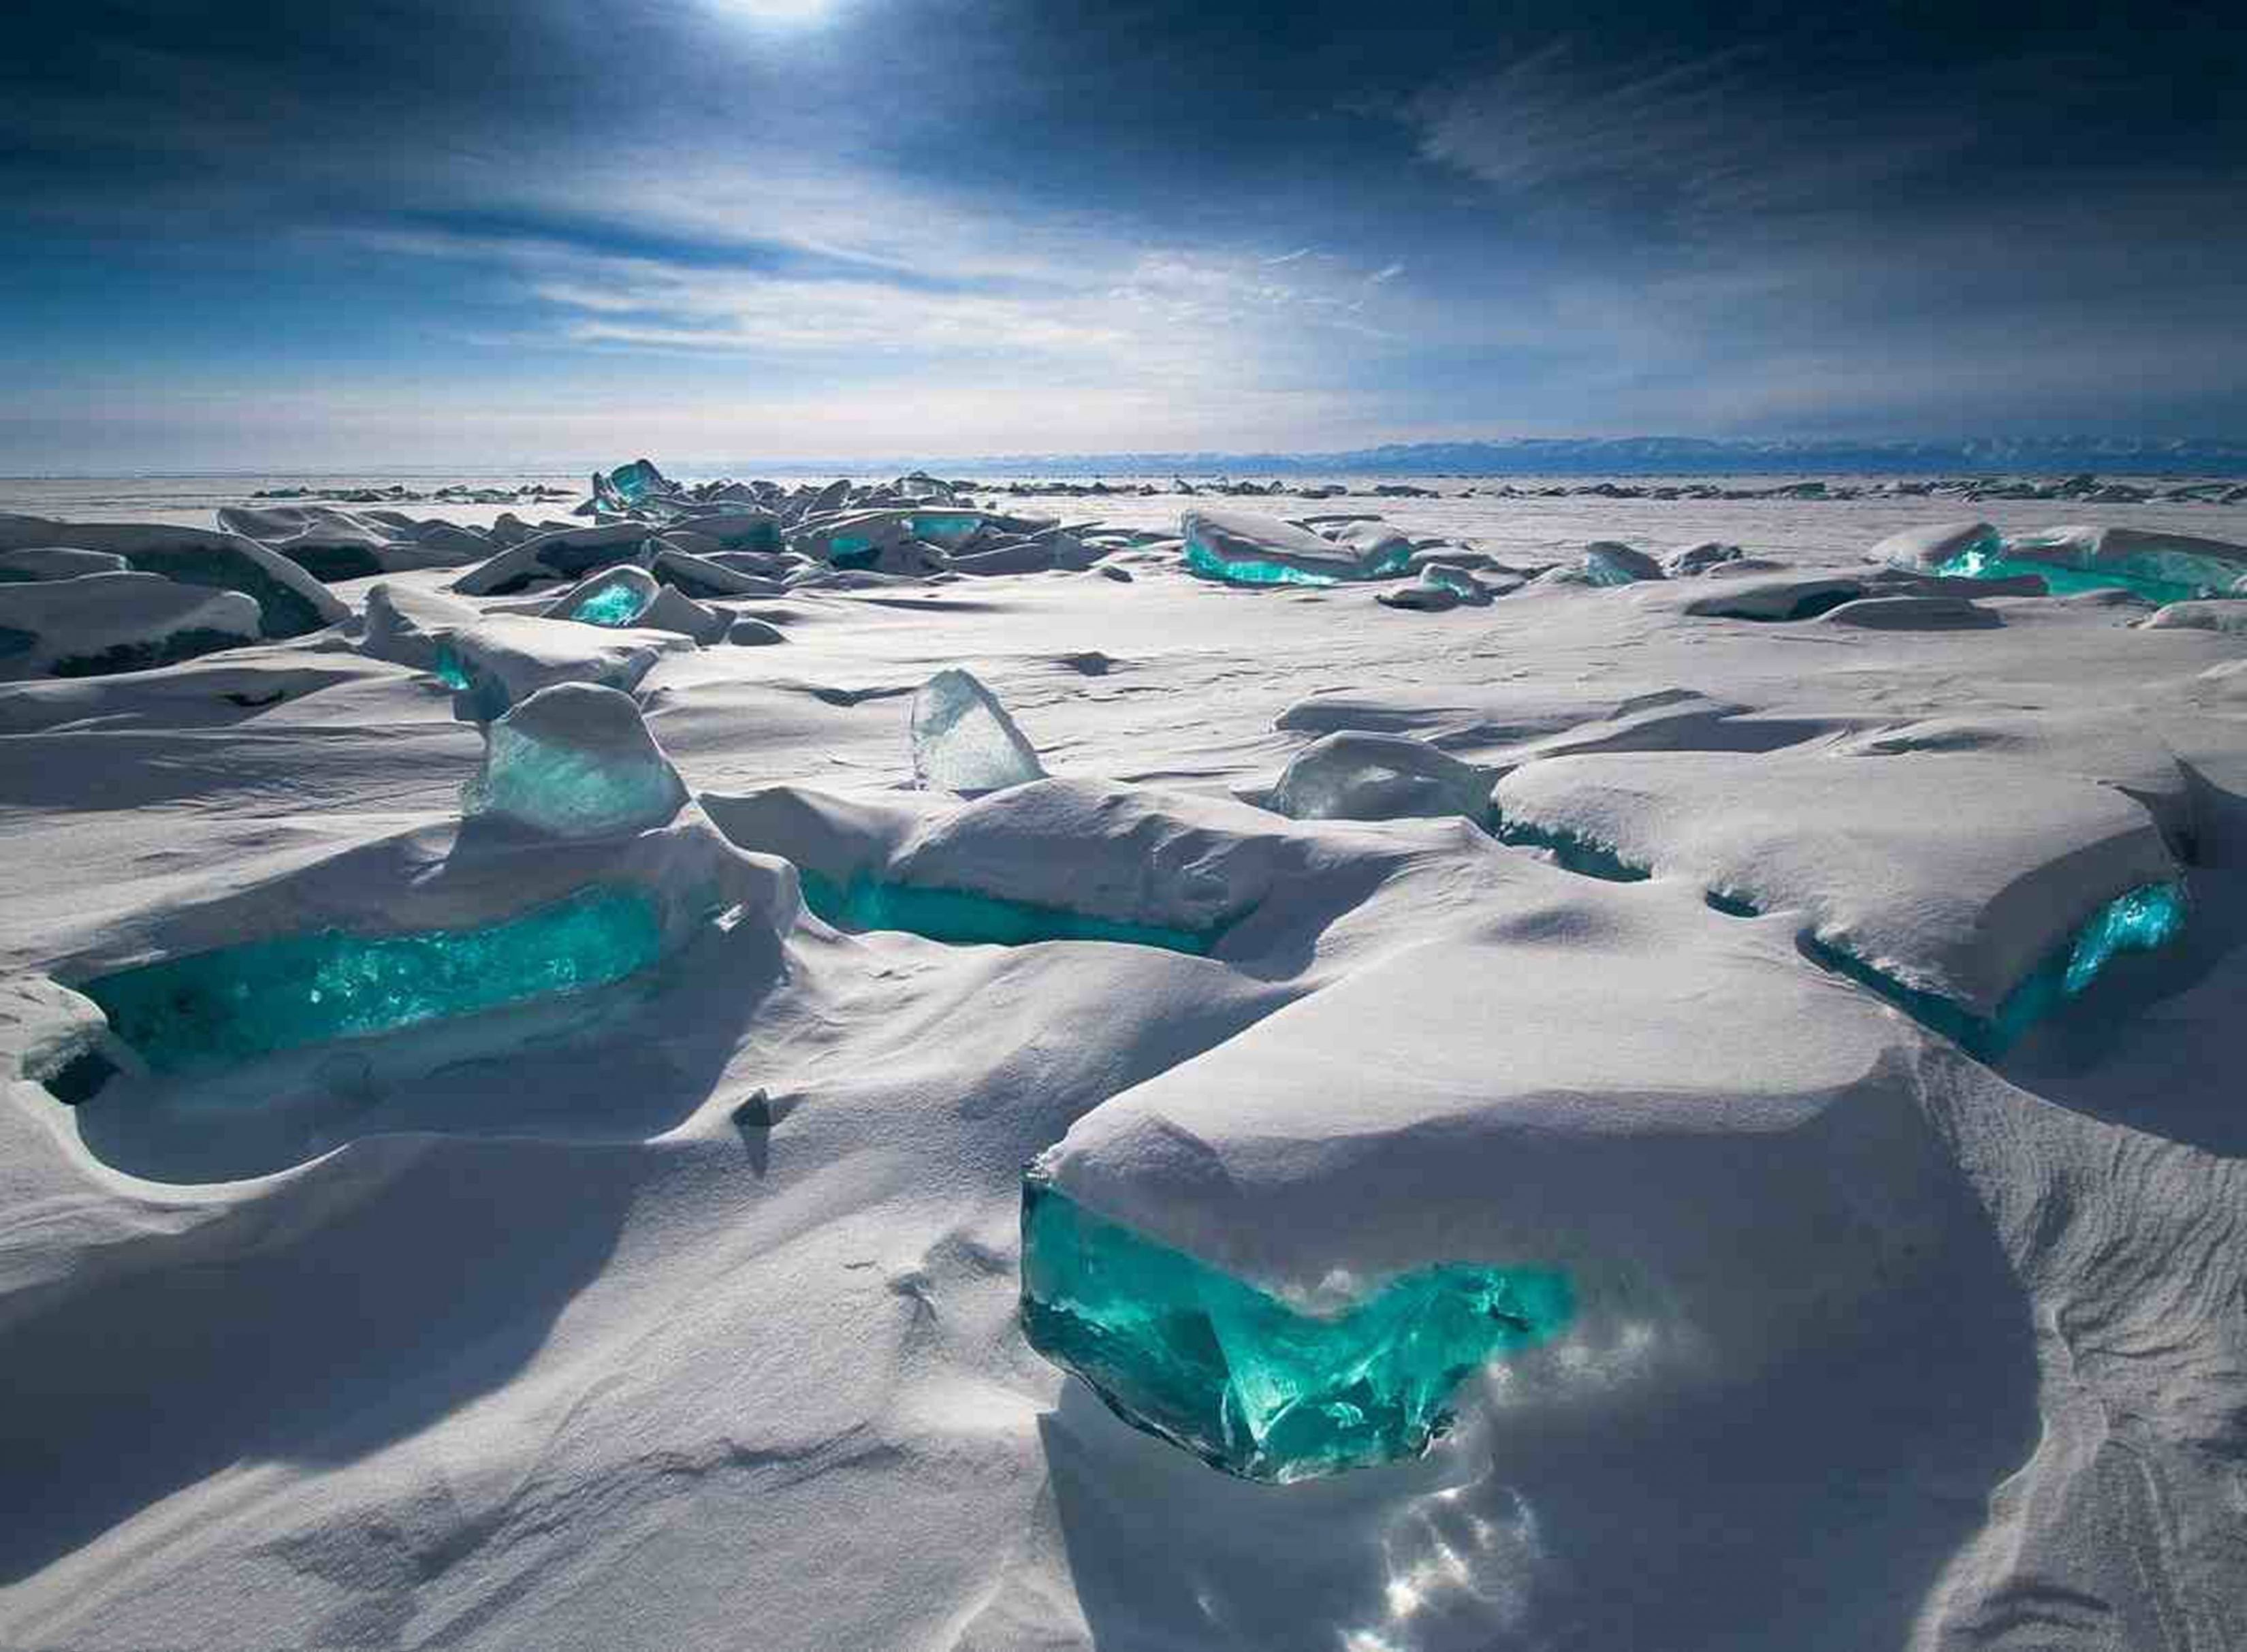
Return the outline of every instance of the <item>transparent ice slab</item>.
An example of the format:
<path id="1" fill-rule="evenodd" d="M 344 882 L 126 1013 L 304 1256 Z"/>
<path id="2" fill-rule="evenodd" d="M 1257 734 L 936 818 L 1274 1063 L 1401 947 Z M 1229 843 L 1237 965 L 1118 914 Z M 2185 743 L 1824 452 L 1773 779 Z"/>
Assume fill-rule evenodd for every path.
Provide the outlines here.
<path id="1" fill-rule="evenodd" d="M 985 792 L 1043 778 L 1044 772 L 1033 747 L 997 700 L 972 673 L 952 668 L 939 673 L 917 691 L 911 707 L 910 736 L 915 781 L 925 788 L 960 792 Z"/>
<path id="2" fill-rule="evenodd" d="M 636 889 L 596 885 L 517 916 L 477 927 L 370 936 L 329 929 L 174 958 L 111 973 L 77 986 L 102 1009 L 115 1033 L 157 1073 L 191 1073 L 333 1039 L 359 1036 L 604 986 L 626 979 L 658 961 L 664 925 L 654 896 Z"/>
<path id="3" fill-rule="evenodd" d="M 1417 1457 L 1452 1425 L 1452 1399 L 1462 1381 L 1495 1358 L 1553 1336 L 1574 1317 L 1574 1294 L 1567 1275 L 1549 1269 L 1449 1264 L 1405 1274 L 1328 1316 L 1308 1313 L 1076 1205 L 1034 1169 L 1024 1178 L 1021 1321 L 1033 1348 L 1086 1382 L 1122 1419 L 1240 1478 L 1282 1484 Z"/>

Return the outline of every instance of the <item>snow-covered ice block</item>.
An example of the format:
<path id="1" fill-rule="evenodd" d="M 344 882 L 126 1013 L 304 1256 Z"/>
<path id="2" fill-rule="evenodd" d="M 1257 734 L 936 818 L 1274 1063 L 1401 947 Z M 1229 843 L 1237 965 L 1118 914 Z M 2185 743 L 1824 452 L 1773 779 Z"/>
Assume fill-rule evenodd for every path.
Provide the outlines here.
<path id="1" fill-rule="evenodd" d="M 545 610 L 547 617 L 617 629 L 632 627 L 639 623 L 655 600 L 660 589 L 653 576 L 644 568 L 629 564 L 612 568 L 589 577 Z"/>
<path id="2" fill-rule="evenodd" d="M 1461 605 L 1486 606 L 1498 593 L 1465 569 L 1433 563 L 1421 566 L 1417 579 L 1409 584 L 1392 587 L 1376 594 L 1376 601 L 1390 607 L 1412 611 L 1442 612 Z"/>
<path id="3" fill-rule="evenodd" d="M 1327 1325 L 1436 1270 L 1463 1269 L 1471 1302 L 1484 1280 L 1556 1281 L 1541 1293 L 1481 1298 L 1520 1335 L 1456 1363 L 1434 1347 L 1410 1362 L 1445 1405 L 1460 1369 L 1548 1334 L 1574 1346 L 1562 1367 L 1603 1382 L 1677 1369 L 1738 1378 L 1817 1335 L 1827 1317 L 1853 1318 L 1937 1249 L 1950 1215 L 1903 1047 L 1916 1036 L 1870 999 L 1804 965 L 1786 937 L 1766 925 L 1718 925 L 1690 897 L 1582 889 L 1580 898 L 1525 882 L 1499 914 L 1393 952 L 1207 1052 L 1103 1102 L 1037 1161 L 1026 1185 L 1024 1313 L 1035 1341 L 1095 1384 L 1126 1419 L 1175 1439 L 1190 1431 L 1146 1391 L 1201 1387 L 1196 1414 L 1222 1422 L 1186 1443 L 1233 1471 L 1282 1479 L 1418 1450 L 1428 1435 L 1394 1426 L 1337 1457 L 1327 1444 L 1372 1395 L 1355 1385 L 1349 1338 L 1323 1348 L 1252 1303 L 1228 1327 L 1199 1322 L 1244 1287 Z M 1141 1313 L 1081 1311 L 1077 1280 L 1114 1259 L 1120 1295 L 1140 1297 Z M 1171 1283 L 1185 1259 L 1226 1280 L 1197 1315 Z M 1459 1301 L 1440 1292 L 1425 1304 L 1445 1326 Z M 1044 1222 L 1043 1200 L 1066 1198 L 1069 1220 Z"/>
<path id="4" fill-rule="evenodd" d="M 910 740 L 915 782 L 926 788 L 966 793 L 991 791 L 1042 778 L 1044 771 L 1033 747 L 995 696 L 970 672 L 950 668 L 932 678 L 914 694 L 910 714 Z"/>
<path id="5" fill-rule="evenodd" d="M 1914 571 L 1933 572 L 1969 555 L 1994 555 L 2001 541 L 1996 527 L 1987 522 L 1975 521 L 1917 526 L 1902 530 L 1879 541 L 1868 554 L 1869 560 Z"/>
<path id="6" fill-rule="evenodd" d="M 472 606 L 437 593 L 401 584 L 383 582 L 368 590 L 359 649 L 367 656 L 427 671 L 436 671 L 439 652 L 455 632 L 479 624 L 482 616 Z"/>
<path id="7" fill-rule="evenodd" d="M 1374 820 L 1458 815 L 1479 822 L 1488 814 L 1492 774 L 1456 758 L 1420 740 L 1404 735 L 1343 731 L 1315 741 L 1292 757 L 1268 800 L 1268 808 L 1290 818 Z"/>
<path id="8" fill-rule="evenodd" d="M 85 550 L 57 546 L 31 546 L 0 553 L 0 582 L 15 583 L 72 579 L 90 574 L 129 571 L 130 565 L 122 556 L 111 553 Z"/>
<path id="9" fill-rule="evenodd" d="M 945 564 L 954 571 L 982 577 L 1048 572 L 1056 565 L 1054 552 L 1048 545 L 1036 541 L 1024 541 L 1016 543 L 950 556 Z"/>
<path id="10" fill-rule="evenodd" d="M 2247 602 L 2229 599 L 2182 601 L 2167 604 L 2138 623 L 2145 629 L 2188 629 L 2247 635 Z"/>
<path id="11" fill-rule="evenodd" d="M 226 507 L 216 513 L 222 529 L 274 550 L 325 583 L 427 568 L 454 566 L 489 556 L 494 547 L 485 533 L 442 520 L 413 521 L 390 512 L 354 512 L 321 505 L 283 505 L 263 508 Z"/>
<path id="12" fill-rule="evenodd" d="M 2062 526 L 2040 532 L 2007 537 L 2002 555 L 2007 559 L 2094 574 L 2121 576 L 2156 600 L 2174 600 L 2155 593 L 2175 587 L 2193 597 L 2230 596 L 2247 590 L 2247 545 L 2215 538 L 2125 525 Z"/>
<path id="13" fill-rule="evenodd" d="M 1949 631 L 1998 628 L 2004 623 L 2000 615 L 1960 595 L 1872 595 L 1844 601 L 1825 611 L 1820 617 L 1827 625 L 1866 629 L 1915 631 Z"/>
<path id="14" fill-rule="evenodd" d="M 1996 1024 L 2010 996 L 2108 903 L 2143 886 L 2173 884 L 2179 872 L 2153 816 L 2122 791 L 2039 765 L 1988 754 L 1907 750 L 1882 755 L 1684 752 L 1570 755 L 1532 762 L 1508 774 L 1495 789 L 1502 822 L 1598 846 L 1629 866 L 1681 878 L 1759 911 L 1802 911 L 1817 941 L 1915 992 L 1945 1000 L 1975 1020 Z"/>
<path id="15" fill-rule="evenodd" d="M 60 580 L 0 584 L 0 680 L 45 676 L 74 677 L 148 669 L 257 640 L 261 631 L 258 607 L 247 595 L 178 584 L 146 572 L 106 572 Z"/>
<path id="16" fill-rule="evenodd" d="M 644 563 L 652 558 L 646 526 L 635 522 L 582 529 L 566 529 L 541 533 L 489 558 L 455 580 L 451 589 L 468 596 L 512 596 L 541 584 L 564 581 L 576 582 L 601 569 L 627 563 Z"/>
<path id="17" fill-rule="evenodd" d="M 693 599 L 674 585 L 664 584 L 639 621 L 643 628 L 667 631 L 690 638 L 699 645 L 713 644 L 725 638 L 733 621 L 731 616 Z"/>
<path id="18" fill-rule="evenodd" d="M 83 994 L 43 976 L 22 976 L 0 980 L 0 1085 L 15 1077 L 43 1086 L 57 1099 L 72 1106 L 90 1097 L 111 1076 L 138 1065 L 138 1058 L 112 1033 L 99 1006 Z"/>
<path id="19" fill-rule="evenodd" d="M 106 1139 L 160 1167 L 164 1179 L 223 1179 L 295 1164 L 358 1130 L 358 1102 L 322 1102 L 321 1047 L 345 1039 L 381 1086 L 404 1086 L 452 1062 L 495 1055 L 517 1042 L 580 1033 L 599 1016 L 636 1013 L 642 998 L 610 996 L 588 1007 L 594 990 L 645 977 L 653 966 L 714 932 L 748 938 L 768 960 L 802 911 L 794 877 L 783 864 L 737 850 L 689 807 L 659 827 L 591 837 L 486 830 L 464 821 L 379 839 L 209 901 L 125 915 L 50 973 L 101 1007 L 115 1033 L 167 1082 L 106 1086 L 93 1104 L 109 1114 Z M 222 1073 L 248 1061 L 258 1068 L 237 1079 Z"/>
<path id="20" fill-rule="evenodd" d="M 1991 580 L 2032 574 L 2042 577 L 2052 594 L 2062 596 L 2117 587 L 2157 603 L 2247 595 L 2247 545 L 2161 529 L 2121 526 L 2063 526 L 2032 533 L 1967 543 L 1945 559 L 1918 563 L 1938 575 Z"/>
<path id="21" fill-rule="evenodd" d="M 1738 560 L 1744 553 L 1738 544 L 1713 541 L 1704 541 L 1681 548 L 1663 559 L 1663 570 L 1673 577 L 1690 577 L 1701 574 L 1721 563 Z"/>
<path id="22" fill-rule="evenodd" d="M 1661 563 L 1649 555 L 1618 542 L 1597 541 L 1586 545 L 1581 571 L 1592 584 L 1608 586 L 1663 579 L 1666 576 Z"/>
<path id="23" fill-rule="evenodd" d="M 693 599 L 775 594 L 772 580 L 731 566 L 711 556 L 696 554 L 659 540 L 652 543 L 647 564 L 659 582 Z"/>
<path id="24" fill-rule="evenodd" d="M 462 788 L 462 815 L 501 817 L 555 837 L 595 837 L 646 829 L 669 822 L 687 797 L 684 784 L 650 734 L 636 702 L 616 689 L 584 683 L 563 683 L 537 691 L 485 729 L 486 748 L 482 768 Z"/>
<path id="25" fill-rule="evenodd" d="M 304 635 L 345 619 L 350 610 L 318 582 L 295 563 L 241 536 L 160 524 L 119 523 L 67 523 L 35 517 L 0 515 L 0 550 L 37 546 L 58 546 L 121 556 L 137 571 L 158 575 L 182 584 L 243 593 L 259 607 L 261 635 L 270 639 Z"/>
<path id="26" fill-rule="evenodd" d="M 1377 577 L 1403 572 L 1410 560 L 1410 544 L 1369 558 L 1355 545 L 1341 543 L 1274 517 L 1242 510 L 1200 509 L 1181 514 L 1185 564 L 1204 577 L 1239 584 L 1330 584 L 1347 580 Z"/>
<path id="27" fill-rule="evenodd" d="M 1766 621 L 1790 621 L 1813 618 L 1866 594 L 1863 582 L 1848 577 L 1792 576 L 1784 577 L 1725 580 L 1697 592 L 1684 603 L 1682 612 L 1702 618 L 1727 618 Z"/>
<path id="28" fill-rule="evenodd" d="M 801 525 L 788 536 L 789 549 L 840 568 L 871 568 L 883 551 L 919 536 L 912 530 L 917 512 L 908 509 L 883 509 L 850 511 L 821 517 Z"/>
<path id="29" fill-rule="evenodd" d="M 782 543 L 778 515 L 769 509 L 747 509 L 686 517 L 672 529 L 663 529 L 657 537 L 670 544 L 677 536 L 691 535 L 714 543 L 721 551 L 768 554 L 778 550 Z"/>
<path id="30" fill-rule="evenodd" d="M 642 629 L 611 631 L 601 627 L 570 625 L 533 616 L 495 615 L 452 633 L 440 647 L 433 670 L 455 691 L 455 712 L 464 720 L 488 723 L 543 687 L 563 682 L 588 682 L 631 692 L 665 654 L 693 652 L 693 640 L 673 633 Z"/>

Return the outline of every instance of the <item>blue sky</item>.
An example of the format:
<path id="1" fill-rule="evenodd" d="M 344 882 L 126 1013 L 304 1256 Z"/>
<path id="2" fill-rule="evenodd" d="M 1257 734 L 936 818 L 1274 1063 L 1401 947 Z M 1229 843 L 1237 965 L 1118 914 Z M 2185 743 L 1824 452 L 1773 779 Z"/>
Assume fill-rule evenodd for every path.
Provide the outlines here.
<path id="1" fill-rule="evenodd" d="M 12 32 L 38 45 L 0 66 L 0 172 L 11 224 L 0 252 L 0 471 L 499 465 L 652 452 L 684 460 L 1188 449 L 1332 449 L 1385 441 L 1537 434 L 1945 435 L 1972 432 L 2236 434 L 2247 428 L 2247 27 L 2216 7 L 1619 5 L 1020 3 L 925 0 L 710 0 L 270 6 L 32 2 Z"/>

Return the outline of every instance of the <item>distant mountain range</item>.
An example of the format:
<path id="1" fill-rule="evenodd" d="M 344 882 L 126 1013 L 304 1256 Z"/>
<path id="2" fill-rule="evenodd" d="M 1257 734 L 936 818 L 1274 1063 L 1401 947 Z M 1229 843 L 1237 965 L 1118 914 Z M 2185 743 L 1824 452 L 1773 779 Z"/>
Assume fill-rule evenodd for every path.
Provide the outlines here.
<path id="1" fill-rule="evenodd" d="M 2247 440 L 2072 437 L 1986 437 L 1945 440 L 1775 440 L 1638 436 L 1615 438 L 1517 438 L 1500 440 L 1394 444 L 1338 452 L 1301 454 L 1198 452 L 994 455 L 937 461 L 947 472 L 1228 475 L 1329 472 L 1344 474 L 1602 475 L 1789 474 L 2247 474 Z"/>

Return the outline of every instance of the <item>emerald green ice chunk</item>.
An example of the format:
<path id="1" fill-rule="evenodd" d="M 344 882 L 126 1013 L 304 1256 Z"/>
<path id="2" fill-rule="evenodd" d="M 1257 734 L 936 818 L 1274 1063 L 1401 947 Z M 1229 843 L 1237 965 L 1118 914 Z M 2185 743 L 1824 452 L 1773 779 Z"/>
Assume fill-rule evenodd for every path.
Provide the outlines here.
<path id="1" fill-rule="evenodd" d="M 2127 590 L 2158 604 L 2229 595 L 2230 581 L 2240 570 L 2211 563 L 2202 572 L 2176 564 L 2196 559 L 2173 557 L 2150 563 L 2140 558 L 2123 563 L 2077 568 L 2040 560 L 2011 557 L 1971 549 L 1936 566 L 1932 571 L 1941 576 L 1980 579 L 2000 579 L 2028 575 L 2041 578 L 2052 596 L 2066 596 L 2102 590 Z"/>
<path id="2" fill-rule="evenodd" d="M 2010 992 L 1994 1016 L 1979 1015 L 1956 1000 L 1909 986 L 1838 946 L 1813 939 L 1805 946 L 1818 961 L 1875 991 L 1915 1018 L 1984 1060 L 1998 1060 L 2032 1026 L 2087 990 L 2119 954 L 2127 952 L 2149 952 L 2167 944 L 2182 932 L 2187 912 L 2187 894 L 2182 883 L 2143 884 L 2109 901 Z"/>
<path id="3" fill-rule="evenodd" d="M 2071 949 L 2062 975 L 2063 991 L 2072 996 L 2083 992 L 2119 952 L 2152 951 L 2169 942 L 2183 929 L 2186 899 L 2181 884 L 2145 884 L 2110 901 L 2079 932 Z"/>
<path id="4" fill-rule="evenodd" d="M 979 513 L 941 513 L 917 514 L 904 520 L 903 529 L 910 536 L 950 547 L 973 536 L 983 525 L 983 518 Z"/>
<path id="5" fill-rule="evenodd" d="M 471 686 L 468 672 L 460 658 L 448 644 L 438 648 L 434 669 L 434 673 L 446 686 L 456 693 L 467 693 Z"/>
<path id="6" fill-rule="evenodd" d="M 101 1008 L 116 1033 L 158 1073 L 207 1069 L 332 1039 L 359 1036 L 612 984 L 651 966 L 662 952 L 663 924 L 654 897 L 639 890 L 593 886 L 512 918 L 475 928 L 365 937 L 331 929 L 174 958 L 106 975 L 79 987 Z"/>
<path id="7" fill-rule="evenodd" d="M 1280 563 L 1223 559 L 1195 540 L 1188 543 L 1184 561 L 1191 570 L 1204 577 L 1233 584 L 1254 585 L 1293 585 L 1322 587 L 1341 584 L 1340 575 L 1317 572 Z"/>
<path id="8" fill-rule="evenodd" d="M 1084 1210 L 1034 1170 L 1024 1178 L 1021 1319 L 1032 1348 L 1087 1382 L 1120 1418 L 1240 1478 L 1282 1484 L 1420 1456 L 1451 1427 L 1453 1395 L 1465 1379 L 1498 1356 L 1550 1338 L 1569 1322 L 1575 1306 L 1568 1277 L 1550 1269 L 1450 1264 L 1402 1275 L 1332 1315 L 1308 1314 L 1214 1267 Z"/>
<path id="9" fill-rule="evenodd" d="M 654 595 L 630 582 L 614 581 L 602 584 L 577 602 L 570 611 L 569 618 L 605 627 L 629 627 L 639 621 L 652 604 Z"/>
<path id="10" fill-rule="evenodd" d="M 856 535 L 837 535 L 830 537 L 828 546 L 829 560 L 832 565 L 843 568 L 857 568 L 868 566 L 878 560 L 880 550 L 872 540 Z"/>
<path id="11" fill-rule="evenodd" d="M 1153 946 L 1194 955 L 1206 955 L 1219 935 L 1099 917 L 967 891 L 883 882 L 859 876 L 845 884 L 807 870 L 799 874 L 805 903 L 823 920 L 838 929 L 901 931 L 946 944 L 1019 945 L 1054 940 L 1093 940 Z"/>

